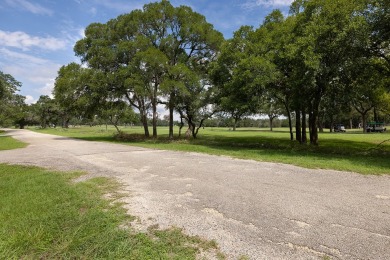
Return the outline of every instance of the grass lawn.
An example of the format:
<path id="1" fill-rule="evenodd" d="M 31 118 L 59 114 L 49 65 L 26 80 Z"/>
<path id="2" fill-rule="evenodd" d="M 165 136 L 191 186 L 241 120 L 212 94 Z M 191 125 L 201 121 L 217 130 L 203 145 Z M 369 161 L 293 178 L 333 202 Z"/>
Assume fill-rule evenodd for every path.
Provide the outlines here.
<path id="1" fill-rule="evenodd" d="M 320 145 L 315 147 L 310 145 L 303 145 L 290 141 L 288 130 L 282 128 L 276 129 L 272 132 L 264 129 L 252 128 L 239 129 L 235 131 L 230 131 L 226 128 L 209 128 L 201 129 L 197 139 L 179 139 L 167 140 L 168 129 L 164 127 L 159 127 L 159 137 L 155 139 L 145 139 L 139 137 L 143 132 L 142 127 L 122 128 L 125 133 L 129 134 L 128 142 L 114 139 L 115 128 L 95 127 L 78 127 L 66 129 L 34 129 L 38 132 L 47 133 L 78 138 L 83 140 L 117 142 L 132 145 L 158 149 L 198 152 L 219 155 L 225 155 L 238 158 L 262 161 L 286 163 L 309 168 L 331 169 L 356 172 L 364 174 L 390 174 L 390 132 L 364 134 L 359 131 L 347 131 L 347 133 L 320 133 L 319 138 Z M 175 129 L 176 134 L 179 129 Z"/>
<path id="2" fill-rule="evenodd" d="M 180 229 L 160 230 L 151 227 L 147 233 L 138 233 L 131 229 L 130 225 L 134 218 L 127 215 L 118 200 L 120 195 L 114 192 L 118 187 L 117 183 L 104 178 L 97 178 L 85 182 L 75 183 L 70 181 L 81 174 L 73 173 L 50 172 L 34 167 L 15 166 L 0 164 L 0 259 L 147 259 L 195 259 L 200 250 L 216 249 L 216 243 L 204 241 L 197 237 L 184 236 Z M 102 199 L 103 194 L 111 193 L 110 200 Z M 218 256 L 223 259 L 223 254 Z"/>
<path id="3" fill-rule="evenodd" d="M 23 148 L 27 146 L 28 145 L 20 141 L 14 139 L 8 136 L 3 136 L 1 135 L 3 131 L 0 131 L 0 150 L 8 150 L 12 149 Z"/>

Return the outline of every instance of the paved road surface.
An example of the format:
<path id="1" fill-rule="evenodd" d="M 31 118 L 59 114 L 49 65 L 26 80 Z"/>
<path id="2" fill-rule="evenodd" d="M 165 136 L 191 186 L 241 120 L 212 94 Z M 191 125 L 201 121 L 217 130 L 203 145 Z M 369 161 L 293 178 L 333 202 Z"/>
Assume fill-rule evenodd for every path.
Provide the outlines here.
<path id="1" fill-rule="evenodd" d="M 0 162 L 34 165 L 63 170 L 81 170 L 89 172 L 89 177 L 98 176 L 115 177 L 125 184 L 130 194 L 126 200 L 130 214 L 141 217 L 143 227 L 157 223 L 162 227 L 174 226 L 183 227 L 187 233 L 217 240 L 222 250 L 232 260 L 244 255 L 252 259 L 323 259 L 325 254 L 334 259 L 390 259 L 390 176 L 366 176 L 344 172 L 304 169 L 288 165 L 240 160 L 219 156 L 145 149 L 123 145 L 75 140 L 56 136 L 35 133 L 25 130 L 8 130 L 8 134 L 30 144 L 27 148 L 0 152 Z"/>

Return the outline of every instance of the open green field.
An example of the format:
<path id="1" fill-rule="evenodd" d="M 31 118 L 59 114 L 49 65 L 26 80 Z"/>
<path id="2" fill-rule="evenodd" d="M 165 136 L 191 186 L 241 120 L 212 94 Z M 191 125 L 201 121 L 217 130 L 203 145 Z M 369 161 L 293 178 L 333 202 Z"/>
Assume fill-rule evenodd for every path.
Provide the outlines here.
<path id="1" fill-rule="evenodd" d="M 291 164 L 308 168 L 314 168 L 331 169 L 356 172 L 364 174 L 390 174 L 390 132 L 364 134 L 356 130 L 351 130 L 346 133 L 320 133 L 319 139 L 321 144 L 317 147 L 308 145 L 303 145 L 290 141 L 288 130 L 284 128 L 276 129 L 272 132 L 266 129 L 252 128 L 239 129 L 235 132 L 225 128 L 209 128 L 201 129 L 197 139 L 183 139 L 167 140 L 167 127 L 159 127 L 159 139 L 142 139 L 142 127 L 124 128 L 120 129 L 128 134 L 127 141 L 118 140 L 113 136 L 117 133 L 113 127 L 94 127 L 78 127 L 66 129 L 59 128 L 53 129 L 35 129 L 35 131 L 77 138 L 85 140 L 115 142 L 150 148 L 204 153 L 230 156 L 238 158 Z M 179 129 L 175 129 L 176 134 Z"/>
<path id="2" fill-rule="evenodd" d="M 69 173 L 51 172 L 34 167 L 15 166 L 0 164 L 0 259 L 196 259 L 196 255 L 201 251 L 213 250 L 220 259 L 224 256 L 217 251 L 215 241 L 205 241 L 197 237 L 190 237 L 185 235 L 178 229 L 160 230 L 156 227 L 150 227 L 146 233 L 139 233 L 131 228 L 131 223 L 136 218 L 128 216 L 118 200 L 122 195 L 116 192 L 118 184 L 111 180 L 103 178 L 97 178 L 84 182 L 72 182 L 73 178 L 80 176 L 80 173 Z M 110 199 L 102 199 L 103 195 L 108 193 Z"/>

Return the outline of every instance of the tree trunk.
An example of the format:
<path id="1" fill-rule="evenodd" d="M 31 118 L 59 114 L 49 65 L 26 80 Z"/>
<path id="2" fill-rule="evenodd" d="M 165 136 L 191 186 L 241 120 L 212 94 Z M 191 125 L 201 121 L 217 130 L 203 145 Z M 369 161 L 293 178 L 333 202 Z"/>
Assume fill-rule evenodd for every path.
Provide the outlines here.
<path id="1" fill-rule="evenodd" d="M 323 116 L 321 116 L 318 121 L 319 132 L 322 133 L 324 132 L 323 120 Z"/>
<path id="2" fill-rule="evenodd" d="M 129 93 L 126 93 L 126 97 L 130 104 L 139 110 L 140 116 L 140 120 L 143 126 L 144 130 L 144 136 L 147 138 L 151 137 L 150 136 L 147 119 L 147 110 L 145 106 L 145 103 L 142 97 L 135 96 L 134 99 L 134 100 L 130 97 Z"/>
<path id="3" fill-rule="evenodd" d="M 236 131 L 237 124 L 238 120 L 237 117 L 234 117 L 233 120 L 234 120 L 233 125 L 233 131 Z"/>
<path id="4" fill-rule="evenodd" d="M 293 141 L 294 139 L 293 131 L 292 122 L 291 115 L 287 102 L 284 103 L 285 106 L 288 118 L 289 125 L 290 135 L 290 140 Z"/>
<path id="5" fill-rule="evenodd" d="M 334 119 L 333 114 L 330 119 L 330 131 L 332 134 L 334 127 Z"/>
<path id="6" fill-rule="evenodd" d="M 157 117 L 158 119 L 157 110 L 157 105 L 155 101 L 154 100 L 152 105 L 153 115 L 153 124 L 152 122 L 153 126 L 152 126 L 153 128 L 153 138 L 157 138 Z"/>
<path id="7" fill-rule="evenodd" d="M 376 107 L 373 108 L 374 117 L 374 121 L 377 122 L 379 121 L 378 115 Z"/>
<path id="8" fill-rule="evenodd" d="M 172 92 L 171 91 L 170 97 L 169 104 L 168 102 L 169 110 L 169 139 L 173 139 L 174 137 L 173 127 L 174 125 L 173 119 L 174 107 L 174 100 L 175 94 Z"/>
<path id="9" fill-rule="evenodd" d="M 153 119 L 152 120 L 153 134 L 153 138 L 157 138 L 157 122 L 158 118 L 157 107 L 157 92 L 159 84 L 157 82 L 158 82 L 158 78 L 156 78 L 156 83 L 155 81 L 154 83 L 153 94 L 151 98 L 152 106 Z"/>
<path id="10" fill-rule="evenodd" d="M 117 124 L 115 123 L 114 122 L 114 127 L 115 127 L 118 133 L 120 133 L 121 132 Z"/>
<path id="11" fill-rule="evenodd" d="M 362 118 L 362 122 L 363 126 L 362 125 L 363 129 L 363 133 L 366 133 L 367 131 L 367 114 L 365 113 L 361 113 Z"/>
<path id="12" fill-rule="evenodd" d="M 198 135 L 199 130 L 203 125 L 205 119 L 202 119 L 200 122 L 199 126 L 197 127 L 195 131 L 193 131 L 193 136 L 195 140 L 197 137 L 197 133 Z M 194 128 L 195 130 L 195 126 L 194 124 Z"/>
<path id="13" fill-rule="evenodd" d="M 149 138 L 150 137 L 149 128 L 148 130 L 148 125 L 147 120 L 145 115 L 145 119 L 143 123 L 144 130 L 144 134 L 146 138 Z"/>
<path id="14" fill-rule="evenodd" d="M 273 121 L 274 117 L 269 115 L 270 130 L 272 133 L 273 129 Z"/>
<path id="15" fill-rule="evenodd" d="M 306 144 L 307 142 L 307 128 L 306 117 L 306 113 L 305 109 L 302 109 L 302 139 L 301 143 Z"/>
<path id="16" fill-rule="evenodd" d="M 324 88 L 322 84 L 317 86 L 317 90 L 311 104 L 310 105 L 309 122 L 310 138 L 310 144 L 313 145 L 318 145 L 318 127 L 319 109 L 321 100 L 324 93 L 323 93 L 325 88 Z"/>
<path id="17" fill-rule="evenodd" d="M 69 125 L 70 119 L 68 116 L 65 122 L 65 128 L 69 128 Z"/>
<path id="18" fill-rule="evenodd" d="M 144 134 L 146 138 L 149 138 L 150 136 L 148 125 L 146 112 L 142 111 L 140 111 L 141 115 L 141 121 L 143 125 L 144 130 Z"/>
<path id="19" fill-rule="evenodd" d="M 181 116 L 180 120 L 179 133 L 179 139 L 181 136 L 181 132 L 183 127 L 184 127 L 183 119 Z"/>
<path id="20" fill-rule="evenodd" d="M 301 117 L 300 110 L 296 110 L 296 127 L 295 125 L 296 131 L 296 140 L 300 143 L 302 142 L 301 127 Z"/>
<path id="21" fill-rule="evenodd" d="M 195 129 L 195 125 L 192 120 L 192 117 L 190 116 L 188 116 L 188 123 L 191 135 L 193 138 L 196 138 Z"/>
<path id="22" fill-rule="evenodd" d="M 318 122 L 318 114 L 316 111 L 312 111 L 309 116 L 310 132 L 310 144 L 314 145 L 318 145 L 318 128 L 317 126 Z"/>

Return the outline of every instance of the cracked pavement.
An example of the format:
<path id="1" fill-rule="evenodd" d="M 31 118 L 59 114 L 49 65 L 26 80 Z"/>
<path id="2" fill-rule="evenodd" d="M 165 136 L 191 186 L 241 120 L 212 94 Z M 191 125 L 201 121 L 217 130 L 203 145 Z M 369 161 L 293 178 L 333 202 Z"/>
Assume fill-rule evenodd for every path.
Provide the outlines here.
<path id="1" fill-rule="evenodd" d="M 188 234 L 216 240 L 228 259 L 236 259 L 243 255 L 251 259 L 323 259 L 325 255 L 333 259 L 390 259 L 390 176 L 365 176 L 354 173 L 315 169 L 308 169 L 282 164 L 233 159 L 229 157 L 148 149 L 111 143 L 91 142 L 32 132 L 27 130 L 9 130 L 5 133 L 30 144 L 27 148 L 5 151 L 0 151 L 0 163 L 7 163 L 39 166 L 59 170 L 79 170 L 89 172 L 84 178 L 103 176 L 115 178 L 124 184 L 123 189 L 129 193 L 125 200 L 129 214 L 140 217 L 139 229 L 156 224 L 163 228 L 173 226 L 181 227 Z"/>

